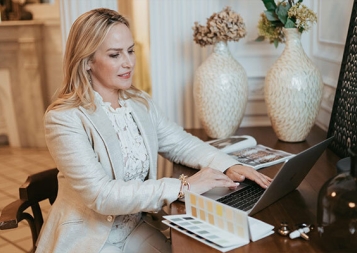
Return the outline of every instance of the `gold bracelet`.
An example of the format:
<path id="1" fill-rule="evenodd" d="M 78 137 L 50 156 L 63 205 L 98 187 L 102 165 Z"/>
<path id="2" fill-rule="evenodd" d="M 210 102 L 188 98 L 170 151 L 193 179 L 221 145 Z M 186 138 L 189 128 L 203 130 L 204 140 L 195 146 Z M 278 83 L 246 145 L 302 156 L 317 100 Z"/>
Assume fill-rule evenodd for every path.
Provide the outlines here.
<path id="1" fill-rule="evenodd" d="M 187 186 L 187 190 L 190 190 L 190 185 L 188 181 L 187 183 L 187 175 L 186 177 L 183 173 L 182 175 L 180 175 L 179 179 L 181 182 L 180 190 L 178 196 L 179 199 L 181 199 L 185 197 L 184 191 L 184 187 Z"/>

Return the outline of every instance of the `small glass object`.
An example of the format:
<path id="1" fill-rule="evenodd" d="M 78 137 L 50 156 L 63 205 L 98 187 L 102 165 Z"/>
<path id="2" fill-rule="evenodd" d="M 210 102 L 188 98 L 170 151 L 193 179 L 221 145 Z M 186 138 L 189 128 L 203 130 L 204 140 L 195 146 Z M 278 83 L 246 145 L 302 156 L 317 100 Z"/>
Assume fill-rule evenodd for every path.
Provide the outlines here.
<path id="1" fill-rule="evenodd" d="M 351 156 L 350 171 L 348 172 L 341 173 L 327 181 L 320 190 L 318 198 L 317 215 L 317 230 L 320 236 L 321 244 L 328 250 L 357 250 L 357 167 L 357 150 L 351 150 L 350 148 L 349 152 Z"/>

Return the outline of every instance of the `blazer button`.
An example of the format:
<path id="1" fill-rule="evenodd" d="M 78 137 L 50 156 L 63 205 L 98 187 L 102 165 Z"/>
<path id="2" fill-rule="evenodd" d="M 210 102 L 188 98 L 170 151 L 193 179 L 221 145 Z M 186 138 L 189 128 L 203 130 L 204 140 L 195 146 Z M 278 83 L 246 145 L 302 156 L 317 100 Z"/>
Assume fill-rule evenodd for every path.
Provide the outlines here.
<path id="1" fill-rule="evenodd" d="M 113 220 L 113 216 L 112 215 L 108 215 L 107 217 L 107 221 L 110 222 L 114 221 Z"/>

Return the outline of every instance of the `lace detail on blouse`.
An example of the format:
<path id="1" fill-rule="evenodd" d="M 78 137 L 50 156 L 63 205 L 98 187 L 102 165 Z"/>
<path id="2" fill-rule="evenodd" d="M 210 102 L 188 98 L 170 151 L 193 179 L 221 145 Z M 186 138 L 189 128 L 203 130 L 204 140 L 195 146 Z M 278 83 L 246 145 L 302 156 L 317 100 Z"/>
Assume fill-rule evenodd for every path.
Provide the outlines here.
<path id="1" fill-rule="evenodd" d="M 111 122 L 119 139 L 124 163 L 124 181 L 136 180 L 143 181 L 148 174 L 149 166 L 149 156 L 140 132 L 132 116 L 130 106 L 125 101 L 119 100 L 120 108 L 113 109 L 110 102 L 104 102 L 99 93 L 95 92 L 95 96 L 99 100 L 101 105 Z M 141 213 L 134 214 L 117 216 L 114 222 L 109 236 L 107 240 L 109 243 L 114 244 L 120 248 L 124 247 L 125 240 L 141 219 Z"/>

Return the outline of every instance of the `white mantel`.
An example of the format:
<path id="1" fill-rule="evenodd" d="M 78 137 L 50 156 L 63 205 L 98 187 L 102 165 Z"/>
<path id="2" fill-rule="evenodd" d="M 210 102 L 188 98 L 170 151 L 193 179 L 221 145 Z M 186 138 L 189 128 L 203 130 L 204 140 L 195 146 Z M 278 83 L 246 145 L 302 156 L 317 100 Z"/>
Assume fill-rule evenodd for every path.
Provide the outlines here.
<path id="1" fill-rule="evenodd" d="M 42 50 L 43 50 L 42 39 L 42 29 L 43 23 L 39 21 L 5 21 L 0 23 L 0 68 L 7 79 L 0 80 L 0 94 L 4 94 L 0 99 L 1 108 L 13 108 L 13 113 L 1 113 L 0 117 L 4 118 L 6 133 L 13 138 L 9 138 L 10 146 L 31 147 L 45 147 L 43 124 L 43 117 L 45 109 L 44 102 L 45 87 L 44 84 L 44 68 Z"/>

